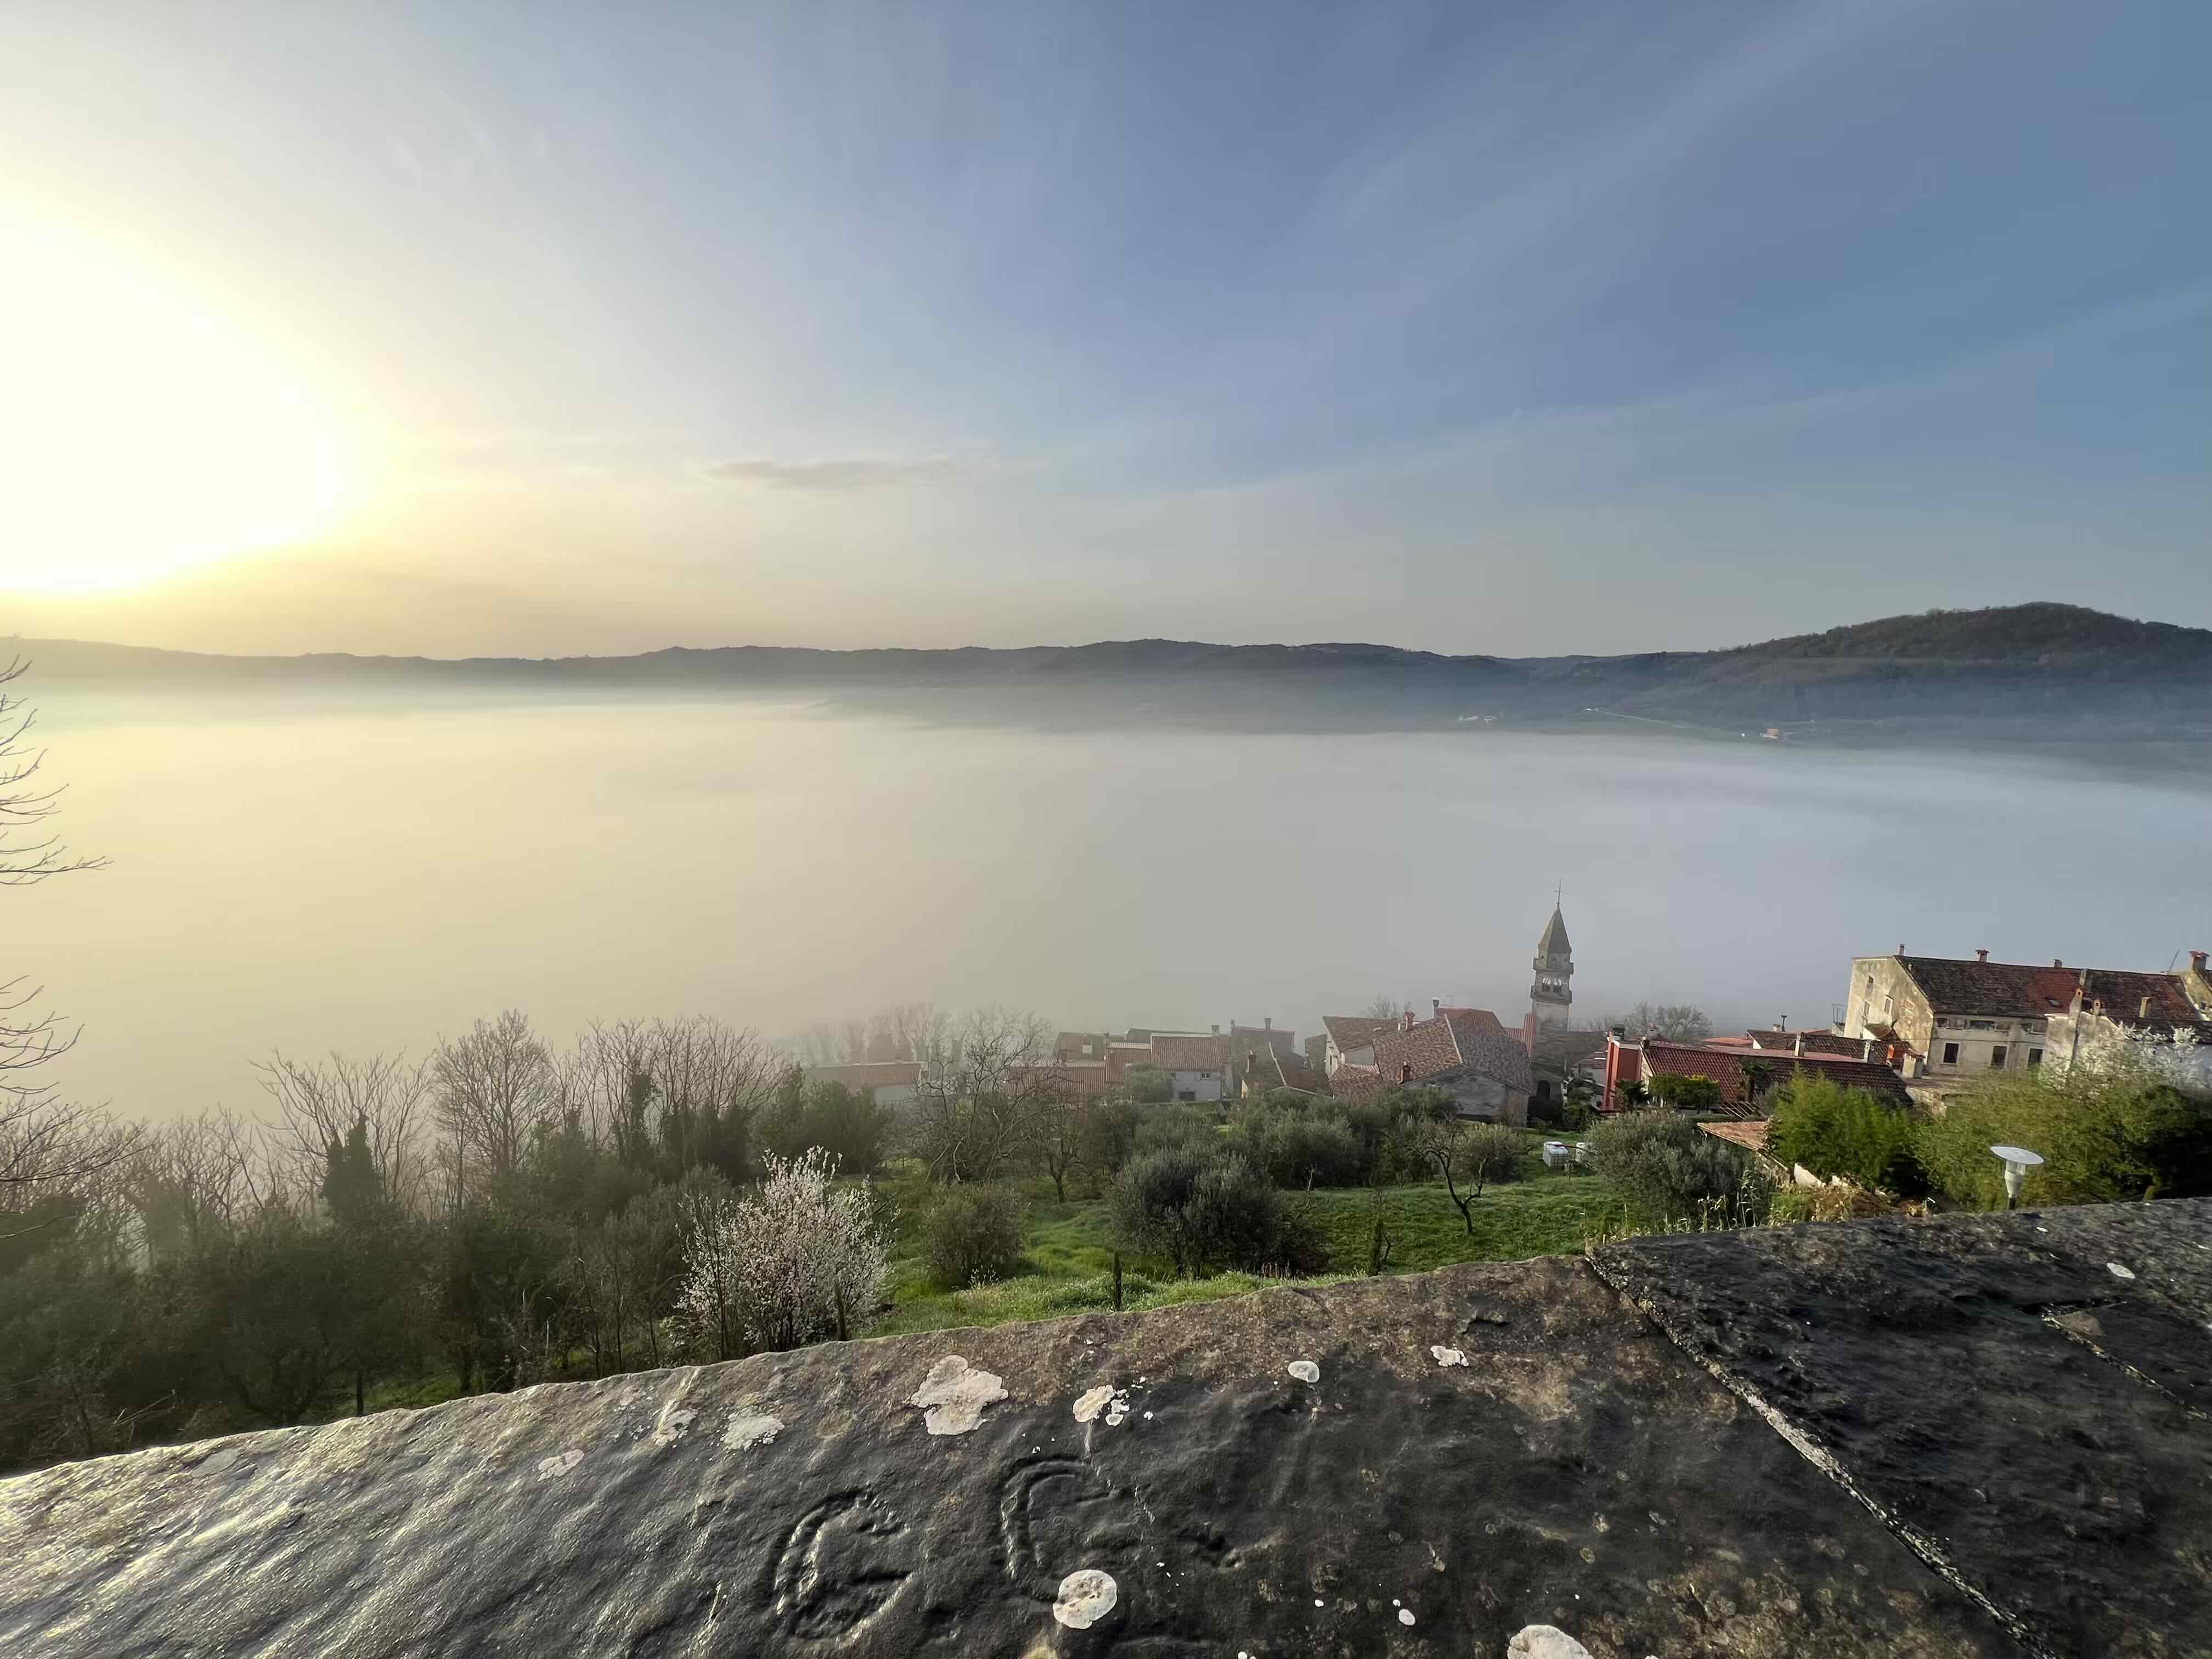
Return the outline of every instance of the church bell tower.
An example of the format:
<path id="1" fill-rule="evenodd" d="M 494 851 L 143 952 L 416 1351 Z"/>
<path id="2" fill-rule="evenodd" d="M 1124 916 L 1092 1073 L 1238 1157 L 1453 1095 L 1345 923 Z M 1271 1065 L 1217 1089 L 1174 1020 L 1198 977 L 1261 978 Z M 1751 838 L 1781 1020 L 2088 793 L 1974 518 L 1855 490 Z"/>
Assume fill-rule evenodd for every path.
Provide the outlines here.
<path id="1" fill-rule="evenodd" d="M 1538 944 L 1534 962 L 1534 975 L 1530 994 L 1531 1016 L 1537 1030 L 1569 1028 L 1571 1000 L 1571 982 L 1573 969 L 1571 947 L 1560 905 L 1555 902 L 1555 908 Z"/>

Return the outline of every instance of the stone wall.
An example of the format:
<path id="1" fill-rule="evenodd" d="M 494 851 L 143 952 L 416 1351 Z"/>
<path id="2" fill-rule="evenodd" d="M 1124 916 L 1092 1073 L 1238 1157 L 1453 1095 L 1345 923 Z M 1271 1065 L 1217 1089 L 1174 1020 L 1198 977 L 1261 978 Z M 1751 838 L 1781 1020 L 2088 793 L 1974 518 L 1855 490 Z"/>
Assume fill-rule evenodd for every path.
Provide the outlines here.
<path id="1" fill-rule="evenodd" d="M 1226 1656 L 1306 1655 L 1817 1656 L 2178 1655 L 2212 1651 L 2205 1539 L 2212 1536 L 2212 1201 L 1651 1238 L 1569 1258 L 1270 1291 L 1224 1304 L 816 1347 L 61 1466 L 0 1484 L 0 1650 L 14 1659 L 125 1656 L 851 1655 Z"/>

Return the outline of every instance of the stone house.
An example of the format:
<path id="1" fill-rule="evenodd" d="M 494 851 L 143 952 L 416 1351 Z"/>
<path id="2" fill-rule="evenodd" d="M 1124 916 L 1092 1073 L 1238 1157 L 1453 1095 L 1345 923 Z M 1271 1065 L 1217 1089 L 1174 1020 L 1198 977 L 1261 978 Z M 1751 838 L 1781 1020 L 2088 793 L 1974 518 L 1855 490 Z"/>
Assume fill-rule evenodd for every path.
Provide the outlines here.
<path id="1" fill-rule="evenodd" d="M 1911 1076 L 1941 1084 L 1986 1073 L 2038 1069 L 2053 1052 L 2052 1021 L 2063 1021 L 2068 1063 L 2105 1036 L 2125 1029 L 2172 1030 L 2212 1018 L 2212 990 L 2196 952 L 2188 974 L 2148 974 L 2123 970 L 2070 969 L 2057 958 L 2048 966 L 1994 963 L 1980 950 L 1971 961 L 1908 956 L 1900 951 L 1891 956 L 1855 958 L 1840 1032 L 1847 1037 L 1872 1038 Z M 2083 1024 L 2077 1011 L 2077 993 L 2083 1010 L 2107 1024 Z"/>

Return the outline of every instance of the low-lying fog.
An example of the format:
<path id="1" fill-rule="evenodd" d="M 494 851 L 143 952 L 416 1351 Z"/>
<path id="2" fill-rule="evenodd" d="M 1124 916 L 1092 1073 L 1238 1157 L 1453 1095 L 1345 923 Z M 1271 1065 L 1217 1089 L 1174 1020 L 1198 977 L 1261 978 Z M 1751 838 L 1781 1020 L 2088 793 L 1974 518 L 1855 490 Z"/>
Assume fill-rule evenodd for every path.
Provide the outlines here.
<path id="1" fill-rule="evenodd" d="M 724 702 L 252 715 L 240 708 L 76 707 L 25 683 L 41 710 L 50 780 L 69 784 L 60 828 L 111 868 L 0 895 L 0 972 L 27 975 L 85 1034 L 53 1073 L 69 1093 L 154 1117 L 258 1100 L 250 1060 L 268 1051 L 415 1047 L 511 1005 L 561 1038 L 590 1018 L 714 1012 L 774 1036 L 904 1000 L 1019 1003 L 1069 1026 L 1195 1026 L 1270 1017 L 1304 1033 L 1382 993 L 1524 1012 L 1534 943 L 1564 882 L 1579 1012 L 1593 1016 L 1644 1000 L 1700 1001 L 1723 1022 L 1826 1021 L 1855 954 L 1893 949 L 2162 969 L 2178 949 L 2212 942 L 2212 792 L 1960 757 L 1836 755 L 1787 749 L 1489 732 L 1375 738 L 943 730 Z"/>

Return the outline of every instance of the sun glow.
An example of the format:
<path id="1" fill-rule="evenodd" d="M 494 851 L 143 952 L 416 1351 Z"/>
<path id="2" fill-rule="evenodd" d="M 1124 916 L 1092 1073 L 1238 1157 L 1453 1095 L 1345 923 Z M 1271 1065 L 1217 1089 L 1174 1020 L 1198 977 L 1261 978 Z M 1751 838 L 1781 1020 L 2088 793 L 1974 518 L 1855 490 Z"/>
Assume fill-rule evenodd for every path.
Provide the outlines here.
<path id="1" fill-rule="evenodd" d="M 0 225 L 0 592 L 83 592 L 129 587 L 233 555 L 269 548 L 314 532 L 334 515 L 344 485 L 343 454 L 334 423 L 262 349 L 180 298 L 88 254 Z"/>

